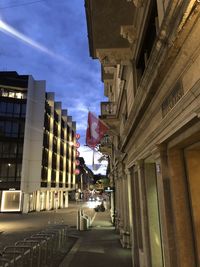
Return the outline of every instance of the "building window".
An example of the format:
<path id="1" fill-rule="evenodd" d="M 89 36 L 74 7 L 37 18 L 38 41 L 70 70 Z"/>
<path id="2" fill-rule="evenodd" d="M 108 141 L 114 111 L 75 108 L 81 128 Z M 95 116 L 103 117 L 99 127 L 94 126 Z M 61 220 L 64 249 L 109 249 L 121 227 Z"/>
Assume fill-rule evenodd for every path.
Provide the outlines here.
<path id="1" fill-rule="evenodd" d="M 18 103 L 14 103 L 13 111 L 13 115 L 16 117 L 19 117 L 20 115 L 20 104 Z"/>
<path id="2" fill-rule="evenodd" d="M 0 163 L 0 177 L 1 181 L 3 179 L 4 182 L 15 181 L 17 180 L 18 182 L 21 178 L 21 169 L 22 167 L 21 163 L 14 163 L 2 162 L 4 163 Z"/>
<path id="3" fill-rule="evenodd" d="M 58 124 L 55 120 L 54 122 L 54 135 L 57 136 L 58 136 Z"/>
<path id="4" fill-rule="evenodd" d="M 6 88 L 0 88 L 0 96 L 3 97 L 11 98 L 20 99 L 26 99 L 27 95 L 26 92 L 23 92 L 19 90 L 15 90 Z"/>
<path id="5" fill-rule="evenodd" d="M 10 142 L 0 142 L 0 158 L 17 158 L 22 157 L 23 148 L 23 144 L 22 143 Z"/>
<path id="6" fill-rule="evenodd" d="M 57 157 L 56 153 L 53 153 L 52 156 L 52 168 L 55 169 L 57 168 Z"/>
<path id="7" fill-rule="evenodd" d="M 48 171 L 47 167 L 42 166 L 44 167 L 42 167 L 41 175 L 42 181 L 46 181 L 45 182 L 47 181 Z"/>
<path id="8" fill-rule="evenodd" d="M 48 167 L 48 150 L 43 148 L 42 162 L 42 165 L 46 167 Z"/>
<path id="9" fill-rule="evenodd" d="M 26 111 L 26 103 L 19 103 L 7 102 L 1 101 L 0 104 L 0 116 L 13 117 L 25 117 Z"/>
<path id="10" fill-rule="evenodd" d="M 49 148 L 49 136 L 48 132 L 44 132 L 43 139 L 43 145 L 45 148 Z"/>
<path id="11" fill-rule="evenodd" d="M 0 136 L 7 137 L 23 137 L 24 135 L 24 124 L 23 122 L 9 121 L 0 121 Z"/>
<path id="12" fill-rule="evenodd" d="M 154 42 L 156 38 L 157 32 L 157 20 L 158 16 L 157 5 L 156 0 L 154 0 L 150 6 L 149 15 L 146 22 L 146 28 L 145 28 L 142 40 L 141 47 L 138 57 L 136 61 L 137 77 L 137 86 L 138 86 L 142 76 L 144 72 L 153 47 Z"/>
<path id="13" fill-rule="evenodd" d="M 2 115 L 6 114 L 6 103 L 4 102 L 0 102 L 0 115 Z"/>
<path id="14" fill-rule="evenodd" d="M 47 101 L 45 103 L 45 110 L 46 112 L 50 117 L 51 113 L 51 108 Z"/>
<path id="15" fill-rule="evenodd" d="M 21 178 L 22 164 L 17 164 L 16 175 L 16 180 L 20 180 Z"/>
<path id="16" fill-rule="evenodd" d="M 59 116 L 57 112 L 55 110 L 54 113 L 54 119 L 58 124 L 59 120 Z"/>
<path id="17" fill-rule="evenodd" d="M 52 182 L 55 182 L 56 180 L 56 170 L 53 169 L 52 172 Z"/>
<path id="18" fill-rule="evenodd" d="M 24 117 L 25 117 L 26 113 L 26 104 L 23 103 L 21 106 L 21 116 Z"/>

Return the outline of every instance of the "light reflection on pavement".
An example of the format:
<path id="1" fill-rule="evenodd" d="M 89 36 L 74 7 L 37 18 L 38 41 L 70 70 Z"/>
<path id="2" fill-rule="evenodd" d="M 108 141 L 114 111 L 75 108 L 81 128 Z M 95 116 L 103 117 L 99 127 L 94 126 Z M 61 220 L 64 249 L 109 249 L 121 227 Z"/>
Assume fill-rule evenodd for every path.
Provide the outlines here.
<path id="1" fill-rule="evenodd" d="M 76 227 L 77 219 L 77 213 L 78 209 L 82 208 L 86 214 L 92 218 L 94 215 L 94 210 L 87 207 L 87 203 L 77 202 L 79 203 L 70 203 L 68 208 L 49 211 L 33 212 L 27 214 L 11 213 L 0 213 L 0 251 L 4 246 L 12 245 L 17 241 L 21 240 L 44 229 L 52 224 L 62 224 L 67 225 L 70 227 Z"/>

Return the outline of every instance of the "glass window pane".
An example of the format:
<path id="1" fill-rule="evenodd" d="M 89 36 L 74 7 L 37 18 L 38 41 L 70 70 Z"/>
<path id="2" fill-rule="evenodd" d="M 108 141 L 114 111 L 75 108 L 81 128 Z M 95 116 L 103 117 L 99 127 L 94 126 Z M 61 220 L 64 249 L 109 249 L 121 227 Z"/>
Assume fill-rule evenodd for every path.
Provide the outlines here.
<path id="1" fill-rule="evenodd" d="M 26 104 L 22 104 L 21 107 L 21 112 L 22 116 L 25 116 L 26 112 Z"/>
<path id="2" fill-rule="evenodd" d="M 8 169 L 8 177 L 15 177 L 15 165 L 13 164 L 9 164 Z"/>
<path id="3" fill-rule="evenodd" d="M 8 157 L 9 155 L 9 151 L 10 147 L 9 143 L 4 143 L 3 146 L 3 157 Z"/>
<path id="4" fill-rule="evenodd" d="M 3 144 L 5 143 L 1 142 L 0 143 L 0 156 L 2 156 L 3 150 Z"/>
<path id="5" fill-rule="evenodd" d="M 21 155 L 23 152 L 23 144 L 19 143 L 18 146 L 18 155 Z"/>
<path id="6" fill-rule="evenodd" d="M 12 127 L 12 123 L 10 121 L 6 121 L 5 129 L 6 135 L 6 136 L 10 136 Z"/>
<path id="7" fill-rule="evenodd" d="M 15 116 L 19 116 L 20 112 L 20 104 L 16 103 L 14 105 L 14 114 Z"/>
<path id="8" fill-rule="evenodd" d="M 9 92 L 9 96 L 10 98 L 14 98 L 15 97 L 15 93 L 13 92 Z"/>
<path id="9" fill-rule="evenodd" d="M 13 112 L 13 103 L 7 103 L 7 112 L 8 114 L 12 114 Z"/>
<path id="10" fill-rule="evenodd" d="M 13 137 L 17 137 L 18 135 L 19 130 L 19 126 L 18 122 L 13 122 L 12 125 L 12 135 Z"/>
<path id="11" fill-rule="evenodd" d="M 24 125 L 25 127 L 24 122 L 20 122 L 20 137 L 23 137 L 24 135 Z"/>
<path id="12" fill-rule="evenodd" d="M 17 164 L 17 175 L 16 175 L 18 178 L 21 177 L 21 171 L 22 165 L 21 164 Z"/>
<path id="13" fill-rule="evenodd" d="M 17 153 L 17 143 L 12 143 L 10 147 L 10 157 L 16 157 Z"/>
<path id="14" fill-rule="evenodd" d="M 8 92 L 7 91 L 3 91 L 2 94 L 3 97 L 8 97 Z"/>
<path id="15" fill-rule="evenodd" d="M 3 177 L 0 177 L 0 183 L 3 182 L 7 182 L 7 178 Z"/>
<path id="16" fill-rule="evenodd" d="M 8 165 L 5 163 L 1 163 L 0 166 L 0 177 L 5 177 L 3 178 L 7 177 L 7 169 Z"/>
<path id="17" fill-rule="evenodd" d="M 0 105 L 0 115 L 4 115 L 6 112 L 6 103 L 5 102 L 1 102 Z"/>
<path id="18" fill-rule="evenodd" d="M 16 93 L 16 98 L 21 99 L 23 98 L 23 94 L 19 92 L 20 93 Z"/>
<path id="19" fill-rule="evenodd" d="M 5 131 L 4 125 L 4 121 L 0 121 L 0 136 L 3 136 Z"/>

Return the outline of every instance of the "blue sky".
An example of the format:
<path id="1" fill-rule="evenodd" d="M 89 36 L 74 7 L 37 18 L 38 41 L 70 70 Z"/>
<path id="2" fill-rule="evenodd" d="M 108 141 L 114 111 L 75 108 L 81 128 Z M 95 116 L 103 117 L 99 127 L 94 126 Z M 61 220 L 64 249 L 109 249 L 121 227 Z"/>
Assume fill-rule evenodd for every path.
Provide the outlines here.
<path id="1" fill-rule="evenodd" d="M 84 4 L 84 0 L 45 0 L 41 1 L 33 0 L 0 0 L 0 19 L 8 25 L 31 41 L 32 45 L 28 44 L 17 38 L 0 31 L 0 70 L 12 70 L 16 71 L 20 74 L 30 74 L 37 80 L 46 80 L 46 91 L 55 91 L 55 99 L 62 102 L 62 107 L 68 110 L 69 115 L 77 122 L 77 131 L 81 136 L 80 142 L 82 146 L 81 151 L 89 150 L 83 146 L 85 143 L 85 135 L 87 124 L 87 119 L 88 109 L 98 115 L 100 114 L 100 101 L 105 101 L 103 94 L 103 84 L 101 81 L 101 75 L 99 60 L 92 60 L 89 55 L 86 20 Z M 91 155 L 87 154 L 85 159 L 88 164 L 91 160 Z"/>

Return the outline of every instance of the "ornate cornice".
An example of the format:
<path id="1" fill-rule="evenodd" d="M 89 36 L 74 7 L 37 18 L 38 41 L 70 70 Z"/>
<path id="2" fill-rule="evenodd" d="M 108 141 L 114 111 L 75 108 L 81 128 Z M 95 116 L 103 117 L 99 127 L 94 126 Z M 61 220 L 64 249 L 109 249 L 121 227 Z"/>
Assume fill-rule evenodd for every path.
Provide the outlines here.
<path id="1" fill-rule="evenodd" d="M 120 90 L 122 91 L 124 88 L 125 84 L 125 80 L 121 80 L 119 86 Z"/>
<path id="2" fill-rule="evenodd" d="M 113 80 L 104 80 L 104 92 L 106 96 L 108 96 L 111 88 L 113 84 Z"/>
<path id="3" fill-rule="evenodd" d="M 102 64 L 104 65 L 104 70 L 105 68 L 105 66 L 108 65 L 112 64 L 114 65 L 119 64 L 128 65 L 133 56 L 131 51 L 130 48 L 114 48 L 112 49 L 97 49 L 96 52 L 97 56 Z"/>
<path id="4" fill-rule="evenodd" d="M 104 72 L 107 74 L 113 74 L 115 72 L 116 68 L 116 66 L 114 65 L 104 65 L 103 68 L 104 68 Z"/>
<path id="5" fill-rule="evenodd" d="M 139 8 L 143 6 L 144 0 L 127 0 L 127 2 L 133 2 L 133 3 L 137 9 L 138 8 Z"/>
<path id="6" fill-rule="evenodd" d="M 130 44 L 133 44 L 136 40 L 136 28 L 132 25 L 122 25 L 120 29 L 120 35 L 125 39 L 127 39 Z"/>
<path id="7" fill-rule="evenodd" d="M 125 177 L 125 168 L 124 170 L 125 167 L 123 163 L 121 162 L 119 162 L 117 167 L 118 169 L 118 174 L 120 179 L 126 178 Z"/>
<path id="8" fill-rule="evenodd" d="M 198 108 L 195 112 L 198 118 L 200 119 L 200 108 Z"/>

